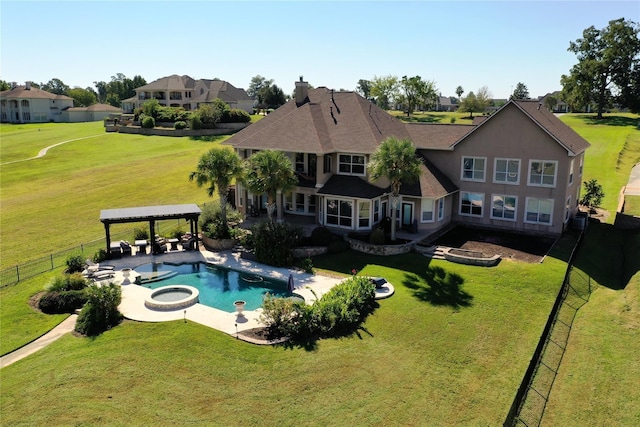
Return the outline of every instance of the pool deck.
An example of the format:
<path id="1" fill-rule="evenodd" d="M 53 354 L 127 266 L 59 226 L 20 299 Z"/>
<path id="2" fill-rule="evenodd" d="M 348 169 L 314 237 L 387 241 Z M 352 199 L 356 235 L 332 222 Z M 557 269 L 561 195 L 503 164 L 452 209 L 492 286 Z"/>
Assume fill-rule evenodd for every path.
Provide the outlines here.
<path id="1" fill-rule="evenodd" d="M 239 254 L 233 251 L 215 252 L 202 250 L 198 251 L 178 251 L 155 255 L 129 256 L 107 262 L 118 270 L 125 268 L 134 268 L 140 265 L 154 262 L 179 263 L 205 262 L 240 271 L 247 272 L 284 281 L 292 274 L 294 278 L 295 293 L 304 297 L 307 302 L 312 302 L 315 298 L 313 292 L 320 297 L 330 289 L 343 280 L 320 275 L 313 275 L 294 269 L 273 267 L 240 258 Z M 235 313 L 228 312 L 203 305 L 198 303 L 185 309 L 166 311 L 154 310 L 146 307 L 144 301 L 152 293 L 152 289 L 129 283 L 122 283 L 122 301 L 119 307 L 120 312 L 128 319 L 144 322 L 157 322 L 181 320 L 189 320 L 221 331 L 234 336 L 239 332 L 264 326 L 259 319 L 262 310 L 245 311 L 240 317 Z"/>

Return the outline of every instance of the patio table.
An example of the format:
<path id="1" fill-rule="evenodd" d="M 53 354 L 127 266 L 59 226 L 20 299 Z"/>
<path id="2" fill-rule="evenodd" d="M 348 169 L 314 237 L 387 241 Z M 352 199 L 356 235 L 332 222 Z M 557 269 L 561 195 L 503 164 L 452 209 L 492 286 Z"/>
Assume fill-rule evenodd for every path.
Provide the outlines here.
<path id="1" fill-rule="evenodd" d="M 146 240 L 135 240 L 134 244 L 137 248 L 136 254 L 146 254 L 146 247 L 148 244 Z"/>
<path id="2" fill-rule="evenodd" d="M 168 239 L 167 242 L 170 243 L 171 247 L 171 250 L 177 250 L 178 248 L 179 239 L 175 238 L 170 238 L 172 239 Z"/>

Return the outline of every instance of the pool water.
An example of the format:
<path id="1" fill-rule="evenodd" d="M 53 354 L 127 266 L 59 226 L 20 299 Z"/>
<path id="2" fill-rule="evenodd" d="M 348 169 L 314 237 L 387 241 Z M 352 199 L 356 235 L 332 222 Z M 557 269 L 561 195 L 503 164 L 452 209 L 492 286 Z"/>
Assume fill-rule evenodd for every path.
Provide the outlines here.
<path id="1" fill-rule="evenodd" d="M 165 273 L 172 272 L 176 275 L 167 274 L 168 278 L 151 282 L 142 281 L 142 286 L 152 289 L 178 284 L 192 286 L 199 290 L 199 303 L 228 312 L 235 312 L 234 301 L 241 300 L 246 301 L 245 310 L 254 310 L 261 307 L 266 293 L 279 297 L 291 296 L 287 291 L 287 282 L 266 278 L 261 278 L 252 274 L 210 265 L 205 263 L 174 264 L 164 263 L 149 263 L 133 268 L 137 273 L 141 273 L 144 277 L 146 273 Z"/>

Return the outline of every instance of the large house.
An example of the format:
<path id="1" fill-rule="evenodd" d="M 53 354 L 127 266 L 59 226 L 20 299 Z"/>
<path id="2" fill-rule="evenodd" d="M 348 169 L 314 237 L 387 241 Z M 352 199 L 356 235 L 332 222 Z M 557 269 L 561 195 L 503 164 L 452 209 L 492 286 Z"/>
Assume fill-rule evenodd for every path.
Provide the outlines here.
<path id="1" fill-rule="evenodd" d="M 280 200 L 287 214 L 312 216 L 319 224 L 344 230 L 363 231 L 371 230 L 391 213 L 388 181 L 369 182 L 366 171 L 369 157 L 386 137 L 408 138 L 413 142 L 423 163 L 419 182 L 402 184 L 396 219 L 398 226 L 431 233 L 453 223 L 535 234 L 556 235 L 561 234 L 577 211 L 585 150 L 590 144 L 536 101 L 509 101 L 496 112 L 469 125 L 404 123 L 354 92 L 335 92 L 324 87 L 309 90 L 307 82 L 296 82 L 295 98 L 264 118 L 232 136 L 227 142 L 244 158 L 260 150 L 271 149 L 285 152 L 290 158 L 299 180 L 298 185 Z M 244 213 L 264 206 L 265 196 L 251 193 L 239 184 L 236 190 L 236 206 Z"/>
<path id="2" fill-rule="evenodd" d="M 122 101 L 122 112 L 131 113 L 149 99 L 157 99 L 162 106 L 181 107 L 188 111 L 196 110 L 200 104 L 213 102 L 217 97 L 234 109 L 241 109 L 252 115 L 253 111 L 254 100 L 250 98 L 244 89 L 237 88 L 225 81 L 216 79 L 211 80 L 205 79 L 196 80 L 186 75 L 181 76 L 171 75 L 154 81 L 148 84 L 135 89 L 135 96 Z"/>
<path id="3" fill-rule="evenodd" d="M 28 82 L 24 85 L 17 85 L 13 82 L 10 89 L 0 92 L 0 113 L 2 122 L 15 123 L 27 123 L 60 122 L 64 121 L 62 113 L 65 109 L 73 107 L 73 99 L 64 95 L 57 95 L 35 87 Z"/>

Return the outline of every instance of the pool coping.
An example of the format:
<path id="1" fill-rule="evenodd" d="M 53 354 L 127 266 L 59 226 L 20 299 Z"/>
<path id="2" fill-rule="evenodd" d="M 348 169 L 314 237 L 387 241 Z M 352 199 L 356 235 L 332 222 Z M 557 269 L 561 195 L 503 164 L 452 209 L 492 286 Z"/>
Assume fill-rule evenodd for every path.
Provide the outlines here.
<path id="1" fill-rule="evenodd" d="M 262 341 L 239 335 L 238 332 L 266 326 L 259 320 L 262 309 L 246 310 L 240 315 L 213 308 L 197 303 L 184 309 L 174 310 L 154 310 L 145 306 L 145 300 L 150 297 L 153 290 L 129 282 L 121 283 L 122 299 L 119 309 L 126 319 L 144 322 L 185 321 L 189 320 L 221 331 L 242 340 L 256 344 L 275 344 L 279 341 Z M 149 255 L 126 257 L 112 262 L 116 269 L 134 268 L 139 265 L 154 262 L 177 263 L 202 262 L 283 281 L 287 280 L 290 273 L 294 278 L 294 291 L 303 297 L 309 303 L 320 297 L 334 286 L 344 280 L 321 275 L 314 275 L 293 269 L 273 267 L 240 258 L 239 254 L 231 251 L 215 252 L 201 250 L 172 252 L 159 255 Z"/>

